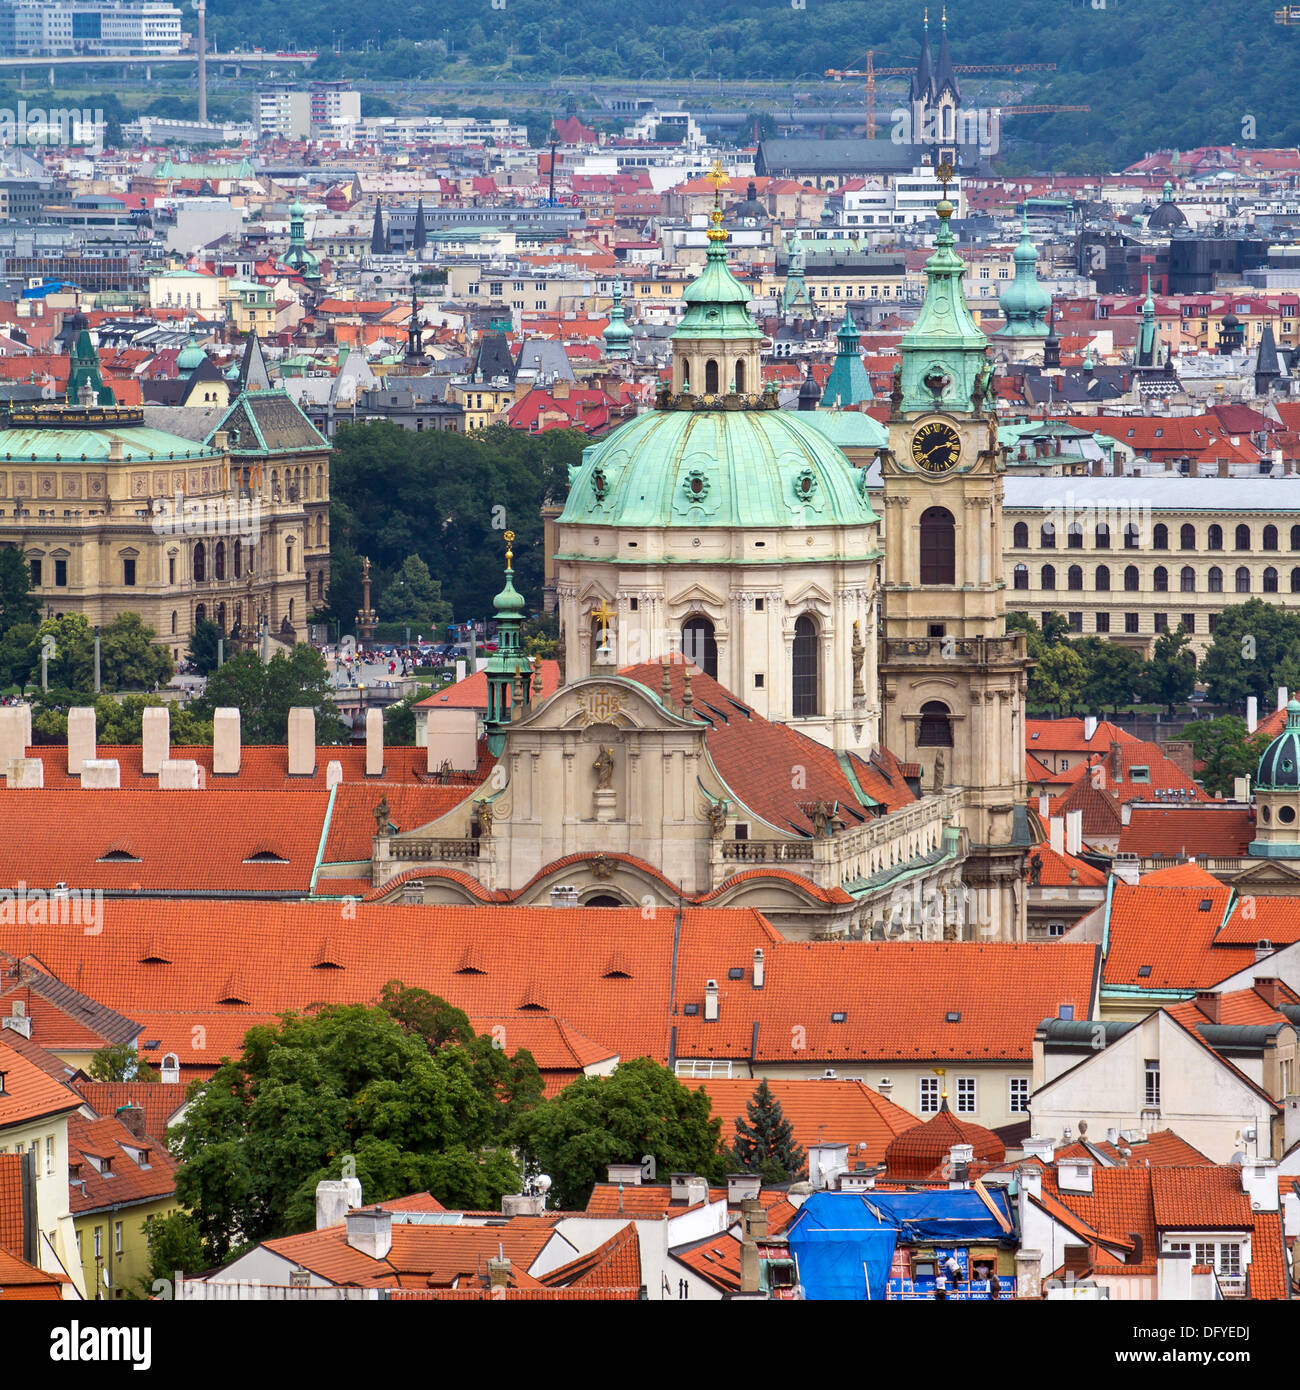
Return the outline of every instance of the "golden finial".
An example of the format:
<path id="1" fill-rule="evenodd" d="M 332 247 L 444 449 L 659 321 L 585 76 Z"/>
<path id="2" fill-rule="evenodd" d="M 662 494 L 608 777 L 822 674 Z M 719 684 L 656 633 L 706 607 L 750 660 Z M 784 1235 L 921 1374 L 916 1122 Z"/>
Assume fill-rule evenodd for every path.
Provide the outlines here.
<path id="1" fill-rule="evenodd" d="M 721 188 L 730 183 L 730 179 L 721 163 L 720 159 L 715 158 L 713 165 L 704 177 L 714 185 L 714 205 L 711 215 L 712 225 L 706 234 L 708 240 L 712 242 L 721 242 L 727 240 L 727 233 L 721 226 L 723 216 L 720 201 Z"/>
<path id="2" fill-rule="evenodd" d="M 511 529 L 504 532 L 504 537 L 506 544 L 506 565 L 508 569 L 512 566 L 513 551 L 512 549 L 515 538 L 515 534 Z"/>

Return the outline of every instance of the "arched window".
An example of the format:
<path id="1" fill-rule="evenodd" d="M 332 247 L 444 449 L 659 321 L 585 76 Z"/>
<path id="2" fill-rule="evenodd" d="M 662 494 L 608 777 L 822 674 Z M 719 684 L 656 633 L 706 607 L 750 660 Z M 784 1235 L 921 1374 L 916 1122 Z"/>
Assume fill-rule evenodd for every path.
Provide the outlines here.
<path id="1" fill-rule="evenodd" d="M 820 712 L 819 688 L 818 627 L 812 618 L 805 614 L 796 619 L 795 626 L 792 659 L 792 717 L 797 718 L 816 717 Z"/>
<path id="2" fill-rule="evenodd" d="M 1264 527 L 1262 541 L 1262 548 L 1266 551 L 1276 551 L 1278 548 L 1278 533 L 1277 528 L 1274 524 L 1269 524 Z"/>
<path id="3" fill-rule="evenodd" d="M 1067 586 L 1069 590 L 1082 590 L 1084 586 L 1083 581 L 1083 571 L 1081 566 L 1073 565 L 1069 567 L 1067 578 Z"/>
<path id="4" fill-rule="evenodd" d="M 1247 593 L 1251 591 L 1251 579 L 1249 570 L 1245 565 L 1237 568 L 1235 575 L 1235 584 L 1236 592 L 1241 593 Z"/>
<path id="5" fill-rule="evenodd" d="M 1017 590 L 1027 590 L 1029 587 L 1029 571 L 1027 565 L 1020 563 L 1013 568 L 1013 588 Z"/>
<path id="6" fill-rule="evenodd" d="M 1013 531 L 1013 548 L 1027 548 L 1029 543 L 1028 540 L 1028 528 L 1026 523 L 1022 522 L 1016 522 Z"/>
<path id="7" fill-rule="evenodd" d="M 176 636 L 177 630 L 177 623 L 178 617 L 177 613 L 174 609 L 171 614 L 171 634 Z M 1300 574 L 1300 570 L 1293 573 Z"/>
<path id="8" fill-rule="evenodd" d="M 225 564 L 226 556 L 224 540 L 218 540 L 214 547 L 214 578 L 219 581 L 224 580 L 226 576 L 226 569 Z"/>
<path id="9" fill-rule="evenodd" d="M 1137 567 L 1133 565 L 1126 566 L 1124 574 L 1124 589 L 1127 591 L 1138 591 L 1140 586 L 1139 581 L 1139 572 Z"/>
<path id="10" fill-rule="evenodd" d="M 195 609 L 195 624 L 203 622 L 206 617 L 206 606 L 202 603 L 198 603 Z"/>
<path id="11" fill-rule="evenodd" d="M 1095 528 L 1094 543 L 1096 549 L 1109 549 L 1111 544 L 1110 530 L 1108 524 L 1100 521 Z"/>
<path id="12" fill-rule="evenodd" d="M 1042 568 L 1040 578 L 1040 588 L 1044 590 L 1055 590 L 1056 586 L 1056 575 L 1054 566 L 1045 564 Z"/>
<path id="13" fill-rule="evenodd" d="M 200 541 L 195 543 L 192 560 L 193 570 L 193 579 L 197 582 L 205 581 L 206 571 L 206 552 L 204 543 Z"/>
<path id="14" fill-rule="evenodd" d="M 1138 524 L 1131 522 L 1125 525 L 1124 534 L 1124 549 L 1135 549 L 1139 547 L 1140 539 L 1140 533 Z"/>
<path id="15" fill-rule="evenodd" d="M 1240 524 L 1236 527 L 1235 536 L 1235 548 L 1240 551 L 1249 551 L 1251 547 L 1251 531 L 1249 526 L 1245 524 Z"/>
<path id="16" fill-rule="evenodd" d="M 316 485 L 315 494 L 316 500 L 322 500 L 324 496 L 324 471 L 323 466 L 318 465 L 316 469 Z"/>
<path id="17" fill-rule="evenodd" d="M 955 584 L 955 524 L 952 514 L 943 507 L 930 507 L 922 513 L 920 524 L 920 583 L 925 584 Z"/>
<path id="18" fill-rule="evenodd" d="M 706 363 L 705 370 L 705 394 L 714 395 L 718 393 L 719 373 L 717 360 L 709 358 Z"/>
<path id="19" fill-rule="evenodd" d="M 1300 567 L 1291 569 L 1290 582 L 1290 589 L 1292 593 L 1300 593 Z"/>
<path id="20" fill-rule="evenodd" d="M 1111 577 L 1109 567 L 1104 565 L 1099 565 L 1096 570 L 1095 581 L 1095 588 L 1099 591 L 1109 591 L 1111 587 Z"/>
<path id="21" fill-rule="evenodd" d="M 290 598 L 288 602 L 288 612 L 287 616 L 291 622 L 294 616 L 294 599 Z"/>
<path id="22" fill-rule="evenodd" d="M 242 555 L 243 547 L 241 542 L 236 539 L 232 548 L 233 572 L 236 579 L 240 578 L 242 573 Z"/>
<path id="23" fill-rule="evenodd" d="M 702 670 L 713 679 L 717 679 L 718 663 L 714 625 L 708 618 L 698 614 L 690 616 L 682 627 L 682 650 L 684 658 Z"/>
<path id="24" fill-rule="evenodd" d="M 1162 566 L 1157 566 L 1154 571 L 1153 576 L 1153 587 L 1156 592 L 1164 592 L 1168 590 L 1168 572 L 1166 568 Z"/>
<path id="25" fill-rule="evenodd" d="M 1078 549 L 1083 548 L 1083 530 L 1082 525 L 1076 522 L 1069 525 L 1067 533 L 1067 548 Z"/>
<path id="26" fill-rule="evenodd" d="M 738 394 L 743 394 L 746 388 L 745 381 L 745 364 L 743 359 L 737 359 L 735 366 L 735 389 Z"/>
<path id="27" fill-rule="evenodd" d="M 1300 525 L 1292 525 L 1290 533 L 1290 547 L 1292 551 L 1300 550 Z"/>
<path id="28" fill-rule="evenodd" d="M 947 706 L 939 701 L 929 701 L 922 705 L 917 734 L 917 745 L 923 747 L 952 747 L 953 743 L 950 712 Z"/>
<path id="29" fill-rule="evenodd" d="M 1277 593 L 1279 588 L 1278 579 L 1278 572 L 1275 568 L 1270 566 L 1265 569 L 1263 575 L 1263 591 L 1267 593 Z"/>
<path id="30" fill-rule="evenodd" d="M 1195 572 L 1192 566 L 1183 566 L 1180 572 L 1180 592 L 1195 592 Z"/>
<path id="31" fill-rule="evenodd" d="M 1056 544 L 1056 535 L 1055 528 L 1053 523 L 1047 522 L 1041 527 L 1040 536 L 1040 548 L 1055 548 Z"/>
<path id="32" fill-rule="evenodd" d="M 293 538 L 287 538 L 285 548 L 285 569 L 286 573 L 292 573 L 294 568 L 293 545 Z"/>
<path id="33" fill-rule="evenodd" d="M 1207 548 L 1212 551 L 1223 550 L 1223 536 L 1222 527 L 1218 524 L 1211 524 L 1208 529 L 1207 540 Z"/>
<path id="34" fill-rule="evenodd" d="M 1222 571 L 1219 567 L 1215 566 L 1210 568 L 1208 575 L 1208 591 L 1214 593 L 1218 593 L 1223 591 L 1223 575 Z"/>
<path id="35" fill-rule="evenodd" d="M 324 595 L 325 573 L 323 569 L 318 572 L 317 579 L 317 595 L 318 599 L 323 599 Z"/>
<path id="36" fill-rule="evenodd" d="M 1154 549 L 1160 550 L 1164 550 L 1168 549 L 1168 527 L 1163 523 L 1156 523 L 1153 529 L 1153 534 L 1152 545 Z"/>
<path id="37" fill-rule="evenodd" d="M 1180 548 L 1184 550 L 1196 550 L 1196 527 L 1192 524 L 1188 523 L 1182 525 L 1180 529 Z"/>

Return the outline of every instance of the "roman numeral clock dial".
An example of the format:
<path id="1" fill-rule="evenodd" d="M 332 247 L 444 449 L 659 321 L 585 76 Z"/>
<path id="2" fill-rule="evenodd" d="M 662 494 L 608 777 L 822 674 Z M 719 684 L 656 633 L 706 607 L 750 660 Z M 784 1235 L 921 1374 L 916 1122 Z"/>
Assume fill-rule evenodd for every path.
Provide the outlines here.
<path id="1" fill-rule="evenodd" d="M 957 432 L 944 421 L 931 421 L 920 426 L 912 438 L 910 450 L 912 464 L 922 471 L 934 475 L 946 474 L 956 467 L 960 457 L 961 445 Z"/>

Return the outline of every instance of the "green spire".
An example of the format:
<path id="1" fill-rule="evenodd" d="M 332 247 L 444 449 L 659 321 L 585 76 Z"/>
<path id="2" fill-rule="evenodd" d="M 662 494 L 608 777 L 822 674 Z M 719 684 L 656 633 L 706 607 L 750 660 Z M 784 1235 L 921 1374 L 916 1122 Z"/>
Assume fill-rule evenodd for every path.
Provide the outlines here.
<path id="1" fill-rule="evenodd" d="M 505 584 L 493 600 L 497 630 L 497 651 L 489 656 L 486 673 L 488 686 L 488 707 L 485 722 L 488 727 L 490 751 L 499 755 L 503 728 L 510 720 L 510 691 L 520 668 L 527 665 L 527 658 L 523 655 L 520 639 L 520 629 L 526 604 L 524 598 L 514 589 L 512 568 L 514 531 L 506 531 Z"/>
<path id="2" fill-rule="evenodd" d="M 607 326 L 602 335 L 606 356 L 612 359 L 625 359 L 629 356 L 633 334 L 625 322 L 622 304 L 622 289 L 621 280 L 615 280 L 613 287 L 613 301 Z"/>
<path id="3" fill-rule="evenodd" d="M 813 306 L 807 293 L 804 276 L 804 251 L 798 228 L 794 228 L 788 243 L 788 264 L 786 280 L 782 295 L 781 310 L 783 314 L 795 314 L 812 317 Z"/>
<path id="4" fill-rule="evenodd" d="M 1006 322 L 995 336 L 999 338 L 1014 337 L 1043 337 L 1045 333 L 1045 319 L 1051 307 L 1051 296 L 1037 280 L 1037 253 L 1029 234 L 1026 210 L 1022 204 L 1022 236 L 1013 254 L 1015 277 L 999 298 L 999 306 Z"/>
<path id="5" fill-rule="evenodd" d="M 837 352 L 821 398 L 822 407 L 844 407 L 873 399 L 874 395 L 869 377 L 859 352 L 859 335 L 850 310 L 846 309 L 845 319 L 837 334 Z"/>
<path id="6" fill-rule="evenodd" d="M 1143 306 L 1141 327 L 1138 347 L 1137 364 L 1147 366 L 1157 366 L 1155 306 L 1151 290 L 1150 269 L 1146 273 L 1146 298 Z"/>
<path id="7" fill-rule="evenodd" d="M 69 405 L 81 405 L 87 386 L 93 395 L 93 404 L 112 407 L 117 402 L 111 387 L 104 383 L 96 351 L 88 330 L 83 329 L 76 338 L 71 357 L 65 399 Z"/>
<path id="8" fill-rule="evenodd" d="M 700 339 L 761 339 L 762 335 L 748 311 L 750 292 L 728 269 L 726 248 L 727 232 L 722 227 L 720 189 L 727 176 L 718 163 L 708 175 L 715 185 L 715 201 L 709 230 L 705 269 L 681 296 L 687 309 L 672 336 L 675 340 Z"/>
<path id="9" fill-rule="evenodd" d="M 940 221 L 934 252 L 926 263 L 927 291 L 918 319 L 901 341 L 903 412 L 919 412 L 937 409 L 966 413 L 972 411 L 972 390 L 978 373 L 983 371 L 988 340 L 970 315 L 960 283 L 966 267 L 954 249 L 954 239 L 949 223 L 954 207 L 947 197 L 947 185 L 955 172 L 946 163 L 936 171 L 945 189 L 936 211 Z"/>

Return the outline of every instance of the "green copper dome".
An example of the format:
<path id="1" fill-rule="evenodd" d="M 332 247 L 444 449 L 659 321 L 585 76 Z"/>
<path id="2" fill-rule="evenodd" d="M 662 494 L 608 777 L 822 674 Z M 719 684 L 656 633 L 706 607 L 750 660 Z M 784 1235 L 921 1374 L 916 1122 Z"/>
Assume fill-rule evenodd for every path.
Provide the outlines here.
<path id="1" fill-rule="evenodd" d="M 1260 760 L 1256 781 L 1257 789 L 1300 789 L 1300 701 L 1293 699 L 1286 706 L 1287 723 L 1285 728 L 1269 745 Z"/>
<path id="2" fill-rule="evenodd" d="M 178 354 L 176 364 L 178 370 L 189 373 L 197 369 L 202 363 L 205 357 L 205 353 L 192 336 L 184 348 Z"/>
<path id="3" fill-rule="evenodd" d="M 569 499 L 559 521 L 621 527 L 742 528 L 861 526 L 878 520 L 865 497 L 865 472 L 855 468 L 809 417 L 776 409 L 663 409 L 644 413 L 587 450 L 572 479 Z"/>
<path id="4" fill-rule="evenodd" d="M 1051 307 L 1051 296 L 1038 281 L 1037 274 L 1038 255 L 1029 236 L 1025 215 L 1022 210 L 1022 237 L 1013 254 L 1015 278 L 999 297 L 999 306 L 1006 322 L 998 337 L 1044 337 L 1046 330 L 1046 319 Z"/>

